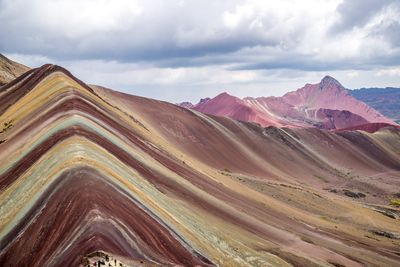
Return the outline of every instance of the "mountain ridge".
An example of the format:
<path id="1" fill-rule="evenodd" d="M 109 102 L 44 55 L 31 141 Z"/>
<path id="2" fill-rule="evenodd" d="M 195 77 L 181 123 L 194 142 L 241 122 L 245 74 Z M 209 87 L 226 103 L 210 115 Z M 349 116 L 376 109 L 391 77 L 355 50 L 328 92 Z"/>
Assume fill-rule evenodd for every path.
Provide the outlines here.
<path id="1" fill-rule="evenodd" d="M 201 113 L 158 100 L 129 95 L 99 86 L 89 86 L 61 66 L 45 65 L 21 76 L 0 89 L 0 124 L 3 128 L 0 136 L 0 186 L 0 265 L 35 266 L 83 266 L 88 262 L 93 265 L 91 255 L 109 255 L 135 265 L 192 266 L 254 266 L 267 264 L 273 266 L 349 266 L 376 265 L 395 266 L 400 259 L 393 239 L 373 233 L 399 233 L 400 228 L 395 219 L 376 211 L 368 205 L 379 205 L 389 209 L 387 200 L 395 196 L 399 184 L 400 158 L 400 129 L 379 128 L 375 133 L 351 131 L 326 131 L 314 128 L 261 127 L 255 124 Z M 347 195 L 365 196 L 355 200 Z"/>
<path id="2" fill-rule="evenodd" d="M 259 123 L 263 126 L 268 126 L 317 127 L 330 130 L 333 129 L 352 127 L 370 122 L 371 123 L 382 123 L 395 124 L 395 122 L 387 118 L 377 111 L 366 104 L 352 97 L 350 93 L 337 80 L 330 76 L 325 76 L 318 84 L 307 84 L 303 87 L 291 92 L 286 93 L 281 97 L 246 97 L 242 99 L 230 95 L 225 92 L 220 94 L 204 103 L 200 103 L 194 105 L 186 103 L 185 107 L 210 114 L 230 117 L 235 119 Z M 348 112 L 345 117 L 339 116 L 340 112 Z"/>
<path id="3" fill-rule="evenodd" d="M 390 118 L 400 124 L 400 88 L 392 87 L 387 87 L 385 88 L 364 88 L 349 90 L 350 94 L 354 97 L 366 103 L 370 106 L 378 110 L 383 114 L 389 118 Z"/>
<path id="4" fill-rule="evenodd" d="M 26 66 L 16 62 L 8 58 L 1 54 L 0 55 L 0 87 L 3 85 L 8 83 L 28 71 L 30 68 Z"/>

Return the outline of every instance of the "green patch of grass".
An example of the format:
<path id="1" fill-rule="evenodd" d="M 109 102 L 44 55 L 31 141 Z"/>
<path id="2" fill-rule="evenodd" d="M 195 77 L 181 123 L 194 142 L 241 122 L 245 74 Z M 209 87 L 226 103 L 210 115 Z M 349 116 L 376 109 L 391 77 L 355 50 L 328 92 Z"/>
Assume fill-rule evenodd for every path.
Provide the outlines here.
<path id="1" fill-rule="evenodd" d="M 400 199 L 391 199 L 390 202 L 391 205 L 398 207 L 400 207 Z"/>
<path id="2" fill-rule="evenodd" d="M 319 218 L 327 222 L 333 223 L 337 223 L 338 218 L 326 216 L 327 215 L 322 215 L 320 216 L 319 217 Z"/>
<path id="3" fill-rule="evenodd" d="M 320 219 L 330 222 L 330 219 L 326 216 L 320 216 Z"/>

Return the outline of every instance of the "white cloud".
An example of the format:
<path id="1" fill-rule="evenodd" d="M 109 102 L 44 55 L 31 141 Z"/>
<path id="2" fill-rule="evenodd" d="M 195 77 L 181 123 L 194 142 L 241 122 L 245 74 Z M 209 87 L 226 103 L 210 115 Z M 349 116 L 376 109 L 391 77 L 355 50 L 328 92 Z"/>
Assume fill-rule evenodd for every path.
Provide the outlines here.
<path id="1" fill-rule="evenodd" d="M 350 71 L 352 72 L 348 72 L 346 75 L 350 78 L 355 78 L 359 76 L 359 72 L 357 71 Z"/>
<path id="2" fill-rule="evenodd" d="M 156 97 L 167 96 L 166 89 L 177 94 L 174 98 L 205 96 L 199 90 L 213 94 L 221 90 L 231 90 L 239 95 L 252 94 L 266 95 L 271 94 L 278 95 L 301 86 L 307 82 L 316 82 L 326 74 L 337 75 L 351 86 L 367 86 L 364 82 L 373 82 L 372 77 L 382 86 L 395 85 L 400 57 L 400 2 L 391 0 L 374 1 L 342 0 L 224 0 L 218 1 L 170 0 L 14 0 L 0 0 L 0 24 L 3 38 L 0 39 L 0 52 L 31 66 L 37 66 L 49 61 L 65 66 L 83 80 L 139 94 Z M 192 90 L 196 92 L 180 96 L 174 87 L 186 92 Z"/>
<path id="3" fill-rule="evenodd" d="M 225 26 L 231 29 L 233 29 L 237 27 L 240 23 L 253 17 L 255 12 L 255 6 L 251 5 L 245 5 L 247 4 L 243 5 L 239 5 L 235 7 L 234 11 L 230 11 L 228 10 L 224 12 L 223 13 L 223 21 Z M 256 19 L 258 18 L 257 16 Z"/>
<path id="4" fill-rule="evenodd" d="M 390 68 L 381 70 L 376 73 L 376 76 L 382 77 L 383 76 L 400 76 L 400 67 L 395 67 L 397 68 Z"/>

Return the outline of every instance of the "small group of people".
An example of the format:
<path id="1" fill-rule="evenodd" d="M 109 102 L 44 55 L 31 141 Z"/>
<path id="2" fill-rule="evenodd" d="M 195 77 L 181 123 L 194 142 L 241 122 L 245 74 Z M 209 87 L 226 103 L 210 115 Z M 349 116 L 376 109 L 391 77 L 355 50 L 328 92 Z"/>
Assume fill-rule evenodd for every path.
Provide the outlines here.
<path id="1" fill-rule="evenodd" d="M 101 266 L 110 267 L 114 267 L 118 266 L 119 267 L 123 267 L 124 265 L 122 263 L 115 259 L 111 260 L 109 256 L 107 255 L 106 254 L 105 259 L 99 260 L 96 261 L 91 264 L 87 265 L 87 267 L 103 267 Z"/>

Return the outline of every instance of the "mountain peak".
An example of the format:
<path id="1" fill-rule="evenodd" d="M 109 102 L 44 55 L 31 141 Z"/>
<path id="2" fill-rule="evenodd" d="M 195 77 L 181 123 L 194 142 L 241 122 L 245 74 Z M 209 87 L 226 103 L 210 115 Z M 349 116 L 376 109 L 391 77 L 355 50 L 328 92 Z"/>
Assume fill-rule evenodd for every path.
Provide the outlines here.
<path id="1" fill-rule="evenodd" d="M 329 87 L 338 87 L 343 88 L 339 81 L 338 81 L 334 78 L 328 75 L 321 80 L 320 84 L 320 89 L 322 90 Z"/>
<path id="2" fill-rule="evenodd" d="M 219 94 L 214 98 L 221 97 L 231 97 L 231 95 L 226 92 L 223 92 Z"/>
<path id="3" fill-rule="evenodd" d="M 194 106 L 191 102 L 187 101 L 179 103 L 176 104 L 181 107 L 190 109 L 194 107 Z"/>
<path id="4" fill-rule="evenodd" d="M 198 104 L 197 105 L 203 104 L 209 101 L 211 98 L 207 97 L 205 98 L 201 98 Z"/>

